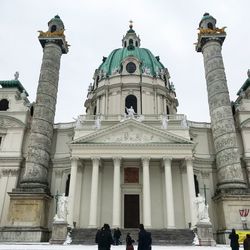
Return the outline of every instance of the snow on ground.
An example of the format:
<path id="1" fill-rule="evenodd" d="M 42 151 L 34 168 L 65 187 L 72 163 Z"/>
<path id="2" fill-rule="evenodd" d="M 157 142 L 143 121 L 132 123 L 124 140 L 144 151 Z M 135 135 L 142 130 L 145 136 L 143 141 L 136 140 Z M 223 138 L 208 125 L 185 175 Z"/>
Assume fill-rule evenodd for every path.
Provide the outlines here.
<path id="1" fill-rule="evenodd" d="M 81 250 L 98 250 L 97 245 L 51 245 L 47 243 L 41 244 L 16 244 L 10 243 L 12 244 L 0 244 L 0 250 L 52 250 Z M 152 250 L 231 250 L 230 246 L 226 245 L 218 245 L 215 247 L 195 246 L 156 246 L 152 245 Z M 111 246 L 111 250 L 126 250 L 126 249 L 125 245 L 122 245 L 118 246 Z M 137 246 L 135 244 L 134 249 L 137 250 Z M 242 250 L 242 248 L 239 249 Z"/>

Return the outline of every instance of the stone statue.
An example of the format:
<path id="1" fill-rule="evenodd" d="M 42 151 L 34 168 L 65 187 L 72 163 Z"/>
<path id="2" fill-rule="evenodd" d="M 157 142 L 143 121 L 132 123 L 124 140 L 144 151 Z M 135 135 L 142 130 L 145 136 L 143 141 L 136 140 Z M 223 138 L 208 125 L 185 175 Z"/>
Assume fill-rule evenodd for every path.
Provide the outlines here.
<path id="1" fill-rule="evenodd" d="M 136 114 L 133 108 L 133 106 L 132 106 L 129 108 L 126 107 L 126 110 L 128 114 L 129 119 L 130 118 L 134 118 L 135 113 Z"/>
<path id="2" fill-rule="evenodd" d="M 248 69 L 247 74 L 248 78 L 250 78 L 250 69 Z"/>
<path id="3" fill-rule="evenodd" d="M 66 197 L 64 193 L 59 197 L 57 205 L 57 212 L 54 218 L 55 223 L 57 221 L 67 221 L 67 217 L 68 211 L 67 207 L 68 205 L 68 197 Z"/>
<path id="4" fill-rule="evenodd" d="M 168 118 L 166 114 L 161 116 L 162 124 L 162 129 L 167 129 L 168 125 Z"/>
<path id="5" fill-rule="evenodd" d="M 186 117 L 187 116 L 184 116 L 181 122 L 181 126 L 184 128 L 188 128 L 188 123 Z"/>
<path id="6" fill-rule="evenodd" d="M 83 119 L 83 118 L 80 114 L 76 120 L 76 118 L 72 118 L 76 121 L 75 128 L 79 128 L 82 127 Z"/>
<path id="7" fill-rule="evenodd" d="M 210 221 L 210 219 L 208 213 L 208 206 L 209 205 L 205 204 L 205 200 L 204 197 L 199 194 L 198 193 L 198 197 L 195 198 L 196 207 L 197 211 L 197 214 L 198 222 L 205 222 L 209 223 Z"/>
<path id="8" fill-rule="evenodd" d="M 18 80 L 19 76 L 19 72 L 17 70 L 14 75 L 14 79 L 17 80 Z"/>
<path id="9" fill-rule="evenodd" d="M 94 128 L 99 129 L 101 128 L 101 116 L 100 115 L 96 115 Z"/>

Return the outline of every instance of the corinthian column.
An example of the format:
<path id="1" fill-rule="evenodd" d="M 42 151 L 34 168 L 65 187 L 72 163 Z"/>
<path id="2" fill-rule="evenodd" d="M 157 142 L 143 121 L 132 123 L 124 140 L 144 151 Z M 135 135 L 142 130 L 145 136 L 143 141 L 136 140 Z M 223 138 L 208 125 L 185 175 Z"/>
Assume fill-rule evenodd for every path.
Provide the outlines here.
<path id="1" fill-rule="evenodd" d="M 172 179 L 171 161 L 172 159 L 170 158 L 163 158 L 165 174 L 165 182 L 166 202 L 167 220 L 167 228 L 175 228 L 175 223 L 174 206 L 173 192 Z"/>
<path id="2" fill-rule="evenodd" d="M 92 175 L 91 190 L 90 205 L 89 224 L 89 228 L 96 228 L 97 226 L 97 214 L 98 196 L 98 186 L 99 172 L 99 168 L 100 158 L 92 158 L 93 167 L 92 168 Z"/>
<path id="3" fill-rule="evenodd" d="M 243 176 L 238 149 L 235 127 L 228 90 L 222 55 L 221 52 L 223 43 L 226 36 L 224 29 L 218 29 L 216 26 L 216 19 L 215 19 L 207 13 L 205 13 L 200 23 L 199 28 L 200 32 L 198 36 L 198 42 L 196 48 L 196 52 L 202 52 L 204 61 L 205 73 L 207 86 L 208 98 L 211 121 L 213 137 L 215 146 L 218 183 L 218 188 L 221 189 L 245 189 L 246 185 Z"/>
<path id="4" fill-rule="evenodd" d="M 121 158 L 116 157 L 118 158 L 113 158 L 114 166 L 114 170 L 113 189 L 113 224 L 113 228 L 118 227 L 120 227 L 121 217 L 121 199 L 120 180 L 120 168 Z"/>
<path id="5" fill-rule="evenodd" d="M 70 182 L 69 193 L 68 210 L 68 223 L 71 228 L 73 228 L 74 212 L 75 205 L 75 201 L 76 183 L 77 175 L 78 163 L 77 165 L 78 158 L 72 158 L 71 161 L 71 167 Z"/>
<path id="6" fill-rule="evenodd" d="M 149 164 L 150 158 L 142 158 L 143 168 L 143 222 L 145 227 L 147 228 L 151 228 L 151 203 L 150 186 L 150 181 L 149 168 Z"/>
<path id="7" fill-rule="evenodd" d="M 190 217 L 191 225 L 193 227 L 196 225 L 197 221 L 197 216 L 196 212 L 195 203 L 194 205 L 196 195 L 195 194 L 195 189 L 194 178 L 193 167 L 192 158 L 186 158 L 187 177 L 188 186 L 189 202 Z"/>

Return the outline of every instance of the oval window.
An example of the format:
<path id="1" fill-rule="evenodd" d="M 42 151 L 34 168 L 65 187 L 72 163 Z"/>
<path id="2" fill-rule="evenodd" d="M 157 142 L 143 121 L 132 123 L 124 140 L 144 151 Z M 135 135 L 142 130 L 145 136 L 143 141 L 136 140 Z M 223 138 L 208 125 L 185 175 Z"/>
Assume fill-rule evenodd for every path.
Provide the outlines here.
<path id="1" fill-rule="evenodd" d="M 126 69 L 128 73 L 134 73 L 136 70 L 136 66 L 133 62 L 129 62 L 126 66 Z"/>

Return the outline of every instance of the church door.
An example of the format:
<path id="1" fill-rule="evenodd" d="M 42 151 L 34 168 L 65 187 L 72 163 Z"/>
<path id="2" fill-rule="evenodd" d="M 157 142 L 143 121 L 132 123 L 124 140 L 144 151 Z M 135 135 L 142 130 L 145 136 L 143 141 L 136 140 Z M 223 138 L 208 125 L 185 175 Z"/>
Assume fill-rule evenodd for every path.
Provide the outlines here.
<path id="1" fill-rule="evenodd" d="M 134 195 L 128 194 L 130 195 L 125 194 L 124 199 L 124 228 L 138 228 L 140 219 L 139 212 L 139 195 Z"/>

